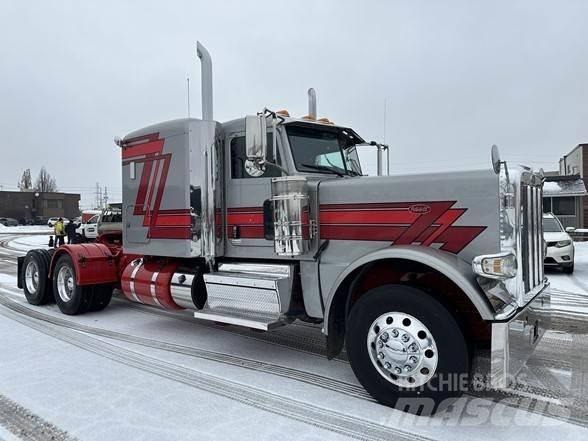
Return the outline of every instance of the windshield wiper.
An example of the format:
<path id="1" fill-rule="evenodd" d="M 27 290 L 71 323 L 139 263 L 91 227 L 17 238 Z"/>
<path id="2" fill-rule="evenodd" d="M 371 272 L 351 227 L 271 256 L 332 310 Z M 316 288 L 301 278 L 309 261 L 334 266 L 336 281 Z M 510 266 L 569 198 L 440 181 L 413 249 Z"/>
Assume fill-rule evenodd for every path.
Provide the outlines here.
<path id="1" fill-rule="evenodd" d="M 338 175 L 338 176 L 343 178 L 344 174 L 332 168 L 327 166 L 317 165 L 308 164 L 302 163 L 304 164 L 299 164 L 304 167 L 326 172 Z"/>

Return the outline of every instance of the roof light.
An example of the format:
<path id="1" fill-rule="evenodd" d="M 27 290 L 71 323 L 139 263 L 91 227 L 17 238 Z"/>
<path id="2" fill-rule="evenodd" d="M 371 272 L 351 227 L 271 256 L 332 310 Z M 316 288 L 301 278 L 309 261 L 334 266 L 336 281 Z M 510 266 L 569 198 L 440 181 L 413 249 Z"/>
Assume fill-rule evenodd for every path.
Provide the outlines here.
<path id="1" fill-rule="evenodd" d="M 316 118 L 311 115 L 306 115 L 302 117 L 302 119 L 312 121 L 316 121 Z"/>
<path id="2" fill-rule="evenodd" d="M 290 117 L 290 115 L 288 111 L 284 109 L 277 111 L 276 114 L 279 115 L 286 117 Z"/>
<path id="3" fill-rule="evenodd" d="M 334 125 L 334 122 L 330 121 L 328 118 L 324 117 L 319 119 L 318 120 L 317 122 L 324 124 L 330 125 Z"/>

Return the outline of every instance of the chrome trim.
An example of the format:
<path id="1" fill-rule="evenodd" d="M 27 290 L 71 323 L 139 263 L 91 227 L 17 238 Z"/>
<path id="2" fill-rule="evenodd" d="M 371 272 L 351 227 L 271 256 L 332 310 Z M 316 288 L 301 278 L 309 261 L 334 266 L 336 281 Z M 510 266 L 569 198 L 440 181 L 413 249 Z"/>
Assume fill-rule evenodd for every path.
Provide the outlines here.
<path id="1" fill-rule="evenodd" d="M 274 229 L 274 245 L 275 253 L 279 256 L 297 256 L 307 253 L 309 246 L 310 234 L 309 197 L 306 177 L 301 176 L 286 176 L 278 178 L 273 178 L 271 183 Z"/>
<path id="2" fill-rule="evenodd" d="M 72 299 L 73 292 L 75 287 L 75 283 L 74 279 L 73 270 L 69 265 L 60 266 L 57 276 L 57 286 L 58 294 L 62 301 L 66 303 Z"/>
<path id="3" fill-rule="evenodd" d="M 197 55 L 201 61 L 201 80 L 202 112 L 202 120 L 213 121 L 213 89 L 212 66 L 212 60 L 210 55 L 206 48 L 197 40 Z"/>
<path id="4" fill-rule="evenodd" d="M 194 274 L 179 272 L 173 274 L 170 285 L 170 290 L 172 299 L 177 305 L 186 309 L 197 309 L 192 299 L 192 286 L 194 278 Z"/>
<path id="5" fill-rule="evenodd" d="M 290 305 L 292 281 L 291 272 L 287 265 L 264 265 L 260 265 L 256 268 L 266 270 L 265 273 L 247 272 L 226 272 L 208 273 L 203 275 L 207 291 L 207 303 L 203 309 L 194 314 L 198 318 L 251 327 L 266 330 L 270 327 L 284 321 L 284 316 Z M 246 264 L 242 266 L 238 264 L 228 264 L 229 268 L 234 269 L 238 268 L 251 271 L 256 264 Z M 272 273 L 266 271 L 279 271 Z M 252 323 L 258 323 L 254 327 Z"/>
<path id="6" fill-rule="evenodd" d="M 492 279 L 497 279 L 502 280 L 511 278 L 516 276 L 496 275 L 487 273 L 483 270 L 482 265 L 482 261 L 485 259 L 501 258 L 505 258 L 509 256 L 513 256 L 516 259 L 515 255 L 509 251 L 495 254 L 482 255 L 474 257 L 472 261 L 472 270 L 477 274 L 484 277 Z"/>
<path id="7" fill-rule="evenodd" d="M 132 266 L 136 265 L 131 274 L 130 279 L 129 286 L 131 293 L 132 296 L 135 301 L 139 303 L 143 303 L 139 298 L 136 293 L 135 288 L 135 277 L 140 268 L 143 264 L 143 259 L 137 259 L 132 262 L 131 263 Z"/>
<path id="8" fill-rule="evenodd" d="M 515 316 L 508 321 L 492 323 L 490 373 L 490 383 L 492 387 L 500 389 L 508 387 L 514 378 L 532 354 L 545 331 L 550 328 L 550 296 L 548 292 L 543 292 L 535 298 Z"/>
<path id="9" fill-rule="evenodd" d="M 218 314 L 210 310 L 194 311 L 194 318 L 198 319 L 223 323 L 255 329 L 264 331 L 268 331 L 286 323 L 276 319 L 272 316 L 268 316 L 268 317 L 260 315 L 256 316 L 245 316 Z"/>
<path id="10" fill-rule="evenodd" d="M 291 276 L 293 269 L 293 265 L 273 264 L 247 263 L 223 263 L 219 265 L 219 272 L 255 273 L 262 275 L 279 275 L 287 277 Z"/>
<path id="11" fill-rule="evenodd" d="M 372 365 L 385 380 L 401 388 L 413 388 L 421 386 L 428 382 L 435 374 L 439 359 L 438 348 L 431 332 L 422 322 L 412 315 L 401 312 L 388 312 L 377 317 L 368 329 L 366 344 Z"/>
<path id="12" fill-rule="evenodd" d="M 25 282 L 28 292 L 32 294 L 36 294 L 39 286 L 39 270 L 37 262 L 34 260 L 30 260 L 27 265 L 25 269 Z"/>
<path id="13" fill-rule="evenodd" d="M 543 267 L 544 253 L 542 242 L 542 180 L 540 175 L 525 167 L 509 170 L 503 161 L 499 175 L 499 193 L 500 209 L 499 224 L 501 253 L 513 253 L 516 257 L 517 271 L 515 277 L 502 279 L 498 284 L 479 279 L 480 286 L 488 296 L 495 296 L 499 289 L 503 291 L 498 298 L 506 304 L 504 311 L 497 311 L 498 315 L 503 317 L 513 309 L 507 306 L 511 303 L 515 303 L 519 307 L 525 306 L 531 299 L 548 286 Z M 493 279 L 488 274 L 482 274 L 483 279 Z M 473 261 L 472 267 L 476 272 L 476 264 L 480 262 Z M 507 296 L 513 299 L 507 302 Z"/>
<path id="14" fill-rule="evenodd" d="M 163 308 L 157 297 L 156 289 L 156 285 L 157 277 L 158 277 L 160 273 L 155 271 L 152 275 L 150 283 L 150 292 L 153 299 L 155 303 L 159 306 Z"/>

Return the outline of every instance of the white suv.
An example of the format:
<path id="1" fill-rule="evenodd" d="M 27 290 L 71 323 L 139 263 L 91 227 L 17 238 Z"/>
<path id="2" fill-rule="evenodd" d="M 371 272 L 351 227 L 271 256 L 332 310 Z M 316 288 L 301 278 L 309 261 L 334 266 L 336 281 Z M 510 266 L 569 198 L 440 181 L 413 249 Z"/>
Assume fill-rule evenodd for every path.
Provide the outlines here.
<path id="1" fill-rule="evenodd" d="M 543 223 L 544 239 L 547 245 L 544 263 L 545 267 L 559 267 L 566 273 L 572 274 L 574 270 L 574 248 L 573 241 L 567 231 L 573 231 L 573 228 L 564 229 L 557 217 L 550 213 L 543 214 Z"/>

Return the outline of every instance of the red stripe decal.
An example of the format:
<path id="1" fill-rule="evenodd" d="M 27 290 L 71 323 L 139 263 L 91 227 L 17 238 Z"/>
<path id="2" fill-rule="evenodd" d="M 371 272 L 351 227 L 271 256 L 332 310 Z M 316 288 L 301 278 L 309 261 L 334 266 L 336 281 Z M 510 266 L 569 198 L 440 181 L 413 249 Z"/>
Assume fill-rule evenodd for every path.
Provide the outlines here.
<path id="1" fill-rule="evenodd" d="M 153 154 L 157 154 L 162 152 L 164 143 L 163 139 L 158 140 L 140 144 L 129 147 L 123 147 L 122 152 L 122 158 L 126 159 Z"/>
<path id="2" fill-rule="evenodd" d="M 366 203 L 362 204 L 324 204 L 320 206 L 319 218 L 321 239 L 340 240 L 389 241 L 396 245 L 403 244 L 418 244 L 429 246 L 435 243 L 442 244 L 441 249 L 453 253 L 458 253 L 481 233 L 487 227 L 481 226 L 456 226 L 452 225 L 468 210 L 464 208 L 451 208 L 457 201 L 428 201 L 421 202 Z"/>

